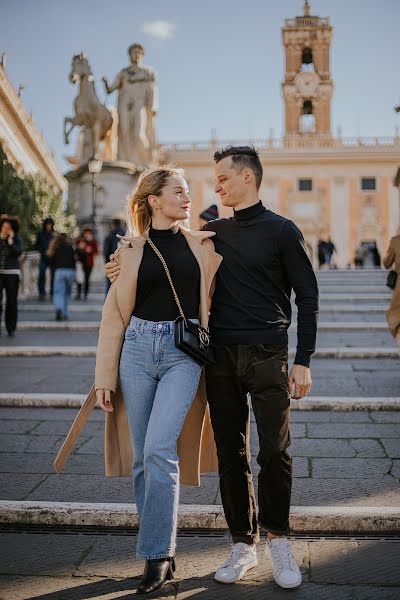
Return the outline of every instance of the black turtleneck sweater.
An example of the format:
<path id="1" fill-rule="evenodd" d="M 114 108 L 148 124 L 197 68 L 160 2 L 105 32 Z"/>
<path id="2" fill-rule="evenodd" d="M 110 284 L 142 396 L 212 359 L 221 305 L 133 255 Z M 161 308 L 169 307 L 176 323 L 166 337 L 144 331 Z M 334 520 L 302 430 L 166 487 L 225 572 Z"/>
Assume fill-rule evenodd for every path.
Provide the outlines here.
<path id="1" fill-rule="evenodd" d="M 217 273 L 216 287 L 212 302 L 210 320 L 210 330 L 218 344 L 261 344 L 284 347 L 288 344 L 287 330 L 291 321 L 291 293 L 293 288 L 298 309 L 298 342 L 295 363 L 309 366 L 311 356 L 315 349 L 318 309 L 318 289 L 315 275 L 307 254 L 302 234 L 293 222 L 266 209 L 261 202 L 243 210 L 235 211 L 233 217 L 212 221 L 204 226 L 205 230 L 215 231 L 217 235 L 213 239 L 216 251 L 223 256 L 223 261 Z"/>
<path id="2" fill-rule="evenodd" d="M 200 271 L 198 263 L 190 249 L 184 236 L 180 230 L 155 230 L 151 228 L 148 235 L 161 253 L 169 269 L 174 286 L 186 317 L 190 319 L 197 319 L 199 315 L 200 285 Z M 136 299 L 133 315 L 141 319 L 153 321 L 174 321 L 179 315 L 179 311 L 163 266 L 160 260 L 147 242 L 144 247 L 143 257 L 139 268 Z"/>

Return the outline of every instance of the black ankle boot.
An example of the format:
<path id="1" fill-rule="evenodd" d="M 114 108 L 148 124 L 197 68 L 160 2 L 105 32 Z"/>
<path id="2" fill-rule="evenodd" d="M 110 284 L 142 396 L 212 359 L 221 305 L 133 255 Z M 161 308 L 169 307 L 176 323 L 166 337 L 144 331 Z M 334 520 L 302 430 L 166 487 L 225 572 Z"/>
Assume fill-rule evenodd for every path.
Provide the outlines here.
<path id="1" fill-rule="evenodd" d="M 173 557 L 168 558 L 154 559 L 147 560 L 142 578 L 138 587 L 135 593 L 142 594 L 147 594 L 159 590 L 164 586 L 166 582 L 174 578 L 175 565 L 175 561 Z"/>

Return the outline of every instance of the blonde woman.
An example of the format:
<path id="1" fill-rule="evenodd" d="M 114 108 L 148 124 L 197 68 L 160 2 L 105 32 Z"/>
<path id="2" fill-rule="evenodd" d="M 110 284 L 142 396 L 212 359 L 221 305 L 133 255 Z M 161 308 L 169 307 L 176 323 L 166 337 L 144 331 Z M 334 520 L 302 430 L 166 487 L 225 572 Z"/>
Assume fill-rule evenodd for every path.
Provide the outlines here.
<path id="1" fill-rule="evenodd" d="M 179 313 L 164 267 L 147 238 L 159 249 L 167 265 L 186 318 L 195 321 L 207 329 L 209 297 L 215 275 L 222 259 L 215 251 L 211 239 L 213 232 L 193 232 L 182 225 L 189 220 L 191 202 L 187 184 L 181 170 L 166 166 L 146 171 L 142 174 L 128 204 L 128 223 L 132 234 L 116 252 L 115 257 L 121 268 L 119 279 L 111 286 L 104 305 L 98 343 L 95 378 L 95 395 L 106 416 L 106 475 L 133 475 L 134 490 L 140 524 L 137 541 L 137 556 L 147 562 L 137 593 L 148 593 L 161 589 L 167 580 L 173 578 L 179 494 L 179 481 L 198 486 L 200 466 L 203 471 L 217 471 L 217 464 L 212 431 L 209 420 L 202 368 L 190 357 L 174 345 L 174 322 Z M 93 389 L 87 400 L 89 406 L 83 407 L 56 461 L 56 470 L 61 469 L 94 400 Z"/>
<path id="2" fill-rule="evenodd" d="M 383 260 L 383 264 L 385 268 L 389 269 L 391 268 L 397 272 L 397 281 L 393 293 L 390 308 L 386 312 L 389 329 L 400 347 L 400 228 L 399 228 L 396 235 L 391 238 L 387 253 Z"/>

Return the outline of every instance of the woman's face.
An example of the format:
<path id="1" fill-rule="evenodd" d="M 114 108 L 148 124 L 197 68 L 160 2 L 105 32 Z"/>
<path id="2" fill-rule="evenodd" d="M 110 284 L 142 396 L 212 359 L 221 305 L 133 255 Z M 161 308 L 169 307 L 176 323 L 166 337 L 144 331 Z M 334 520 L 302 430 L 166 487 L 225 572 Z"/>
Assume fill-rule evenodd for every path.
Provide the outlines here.
<path id="1" fill-rule="evenodd" d="M 160 196 L 153 196 L 149 198 L 153 211 L 155 215 L 160 214 L 170 219 L 177 220 L 184 220 L 188 219 L 190 215 L 191 199 L 189 196 L 188 184 L 182 176 L 171 175 L 161 193 Z"/>
<path id="2" fill-rule="evenodd" d="M 12 229 L 11 224 L 8 222 L 4 222 L 1 227 L 1 236 L 4 237 L 11 235 Z"/>
<path id="3" fill-rule="evenodd" d="M 83 237 L 86 241 L 90 241 L 93 240 L 93 234 L 89 231 L 87 231 L 83 233 Z"/>

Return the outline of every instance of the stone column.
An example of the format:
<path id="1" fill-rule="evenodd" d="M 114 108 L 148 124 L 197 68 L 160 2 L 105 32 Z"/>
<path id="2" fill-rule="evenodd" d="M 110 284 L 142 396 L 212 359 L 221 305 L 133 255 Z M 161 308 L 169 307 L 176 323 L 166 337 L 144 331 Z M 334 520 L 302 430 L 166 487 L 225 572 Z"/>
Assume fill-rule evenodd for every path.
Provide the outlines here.
<path id="1" fill-rule="evenodd" d="M 345 268 L 349 262 L 352 262 L 352 253 L 353 249 L 350 248 L 350 225 L 349 202 L 349 191 L 347 179 L 339 176 L 333 178 L 332 187 L 331 216 L 330 214 L 331 230 L 331 237 L 336 247 L 337 253 L 336 259 L 339 268 Z"/>

